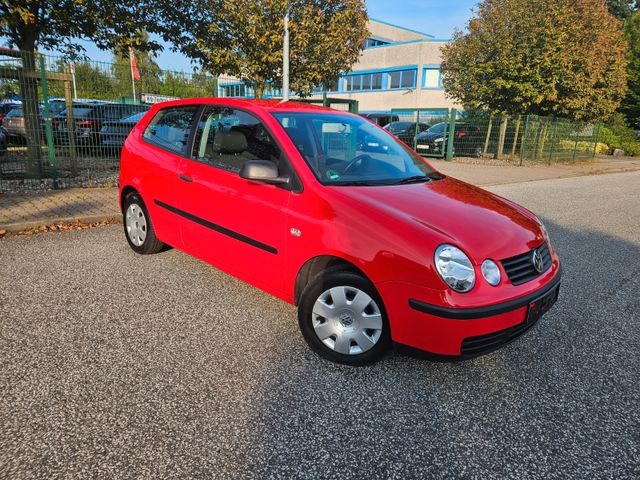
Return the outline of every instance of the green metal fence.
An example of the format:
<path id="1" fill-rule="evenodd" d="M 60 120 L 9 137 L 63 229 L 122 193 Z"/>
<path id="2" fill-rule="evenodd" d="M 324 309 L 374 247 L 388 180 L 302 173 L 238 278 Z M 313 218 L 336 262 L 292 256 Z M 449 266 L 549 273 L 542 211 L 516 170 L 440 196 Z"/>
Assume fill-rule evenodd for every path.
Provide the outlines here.
<path id="1" fill-rule="evenodd" d="M 220 82 L 230 83 L 231 79 L 161 70 L 153 64 L 138 63 L 139 79 L 132 81 L 129 59 L 120 59 L 110 63 L 81 60 L 71 62 L 68 58 L 7 50 L 0 50 L 0 114 L 8 142 L 6 150 L 0 141 L 0 191 L 13 191 L 31 189 L 62 188 L 72 186 L 93 186 L 115 184 L 118 174 L 120 150 L 126 136 L 136 122 L 153 103 L 176 98 L 217 96 L 221 94 Z"/>
<path id="2" fill-rule="evenodd" d="M 454 109 L 438 108 L 428 109 L 392 109 L 392 113 L 396 114 L 403 125 L 399 125 L 395 134 L 424 157 L 443 158 L 449 160 L 454 157 L 471 157 L 503 160 L 515 164 L 545 164 L 572 162 L 594 158 L 596 151 L 600 124 L 591 124 L 554 117 L 543 117 L 531 115 L 503 115 L 493 116 L 482 113 L 458 112 Z"/>

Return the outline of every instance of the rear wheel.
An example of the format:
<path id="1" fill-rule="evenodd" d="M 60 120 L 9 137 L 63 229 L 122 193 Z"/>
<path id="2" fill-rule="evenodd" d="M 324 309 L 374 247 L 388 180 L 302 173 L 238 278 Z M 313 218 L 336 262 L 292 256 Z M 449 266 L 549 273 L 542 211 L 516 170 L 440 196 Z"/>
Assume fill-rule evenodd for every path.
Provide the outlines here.
<path id="1" fill-rule="evenodd" d="M 364 365 L 380 359 L 390 346 L 391 341 L 389 324 L 382 300 L 371 283 L 361 275 L 346 271 L 328 271 L 317 275 L 304 290 L 298 310 L 299 324 L 304 338 L 313 350 L 328 360 L 349 365 Z"/>
<path id="2" fill-rule="evenodd" d="M 142 199 L 138 193 L 132 192 L 126 196 L 123 206 L 123 222 L 125 235 L 130 246 L 136 253 L 143 254 L 151 254 L 156 253 L 162 250 L 164 245 L 156 236 L 146 207 Z"/>
<path id="3" fill-rule="evenodd" d="M 480 146 L 476 146 L 473 151 L 472 154 L 474 158 L 480 158 L 482 155 L 482 147 Z"/>

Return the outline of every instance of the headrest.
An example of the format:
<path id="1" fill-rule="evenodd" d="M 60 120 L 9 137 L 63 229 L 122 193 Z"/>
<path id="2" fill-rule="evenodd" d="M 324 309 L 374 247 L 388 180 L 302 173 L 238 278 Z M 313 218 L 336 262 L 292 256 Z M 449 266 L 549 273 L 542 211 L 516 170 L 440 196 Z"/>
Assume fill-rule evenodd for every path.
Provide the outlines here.
<path id="1" fill-rule="evenodd" d="M 221 131 L 217 131 L 214 136 L 213 147 L 214 150 L 222 154 L 233 154 L 240 153 L 246 150 L 248 145 L 245 135 L 241 132 L 237 131 L 229 131 L 225 132 Z"/>

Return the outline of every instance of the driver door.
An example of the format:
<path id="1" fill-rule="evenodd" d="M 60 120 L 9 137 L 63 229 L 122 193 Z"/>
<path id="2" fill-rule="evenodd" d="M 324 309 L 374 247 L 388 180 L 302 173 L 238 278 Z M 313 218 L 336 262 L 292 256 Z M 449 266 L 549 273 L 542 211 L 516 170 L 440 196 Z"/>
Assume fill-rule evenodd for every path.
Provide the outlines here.
<path id="1" fill-rule="evenodd" d="M 186 251 L 243 279 L 266 290 L 283 290 L 283 276 L 277 274 L 284 268 L 286 259 L 286 219 L 291 192 L 287 186 L 278 186 L 245 180 L 237 174 L 246 160 L 271 160 L 277 164 L 281 174 L 286 174 L 287 164 L 280 149 L 259 119 L 246 111 L 220 106 L 206 106 L 198 123 L 193 155 L 183 160 L 180 166 L 180 180 L 177 195 L 182 211 L 189 213 L 188 221 L 182 223 L 182 244 Z"/>

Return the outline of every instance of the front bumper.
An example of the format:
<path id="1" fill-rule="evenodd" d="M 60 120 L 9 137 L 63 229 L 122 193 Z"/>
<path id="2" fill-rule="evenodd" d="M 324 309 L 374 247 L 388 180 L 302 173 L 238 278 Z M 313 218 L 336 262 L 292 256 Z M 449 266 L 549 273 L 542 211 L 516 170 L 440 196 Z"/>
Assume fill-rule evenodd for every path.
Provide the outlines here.
<path id="1" fill-rule="evenodd" d="M 376 285 L 385 303 L 391 324 L 392 338 L 396 344 L 429 353 L 445 359 L 460 359 L 469 358 L 490 352 L 514 340 L 531 328 L 540 317 L 527 321 L 529 307 L 531 303 L 544 296 L 557 298 L 560 286 L 561 273 L 559 266 L 543 280 L 543 284 L 526 294 L 511 300 L 480 307 L 468 308 L 452 308 L 427 303 L 416 298 L 424 297 L 427 293 L 422 287 L 396 282 L 389 282 Z"/>

